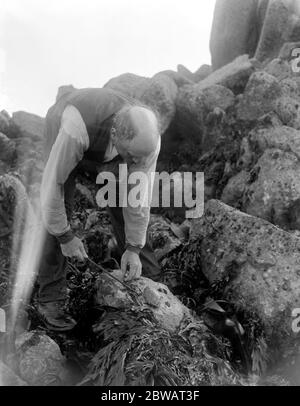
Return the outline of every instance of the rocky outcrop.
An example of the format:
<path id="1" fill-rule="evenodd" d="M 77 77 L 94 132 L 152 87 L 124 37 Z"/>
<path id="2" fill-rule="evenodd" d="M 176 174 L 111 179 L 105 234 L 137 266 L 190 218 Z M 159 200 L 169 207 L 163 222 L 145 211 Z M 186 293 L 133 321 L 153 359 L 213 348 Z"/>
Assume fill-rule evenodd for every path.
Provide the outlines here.
<path id="1" fill-rule="evenodd" d="M 258 61 L 264 62 L 276 58 L 279 54 L 284 43 L 299 41 L 300 37 L 300 25 L 299 10 L 297 0 L 248 0 L 244 1 L 234 0 L 217 0 L 215 8 L 213 23 L 211 33 L 210 45 L 213 69 L 215 70 L 229 63 L 239 55 L 248 54 L 255 57 Z"/>
<path id="2" fill-rule="evenodd" d="M 238 211 L 216 200 L 212 200 L 207 204 L 203 218 L 199 220 L 195 220 L 192 227 L 192 237 L 200 239 L 201 243 L 201 253 L 202 271 L 208 279 L 211 284 L 222 286 L 220 293 L 223 298 L 233 304 L 240 312 L 244 312 L 245 316 L 255 315 L 261 321 L 264 334 L 270 346 L 281 346 L 288 341 L 296 338 L 292 331 L 292 310 L 300 305 L 299 299 L 300 289 L 299 269 L 300 261 L 300 239 L 289 234 L 265 221 Z"/>
<path id="3" fill-rule="evenodd" d="M 213 70 L 216 70 L 229 63 L 237 57 L 244 54 L 249 54 L 251 58 L 255 53 L 258 35 L 258 29 L 256 21 L 256 9 L 258 4 L 258 0 L 217 0 L 216 2 L 210 40 L 210 49 L 211 53 Z"/>
<path id="4" fill-rule="evenodd" d="M 246 85 L 251 74 L 254 72 L 255 66 L 254 62 L 250 60 L 247 55 L 242 55 L 237 58 L 229 64 L 217 70 L 205 78 L 204 80 L 200 81 L 197 87 L 200 90 L 209 87 L 213 85 L 221 85 L 228 88 L 237 94 L 242 92 Z"/>

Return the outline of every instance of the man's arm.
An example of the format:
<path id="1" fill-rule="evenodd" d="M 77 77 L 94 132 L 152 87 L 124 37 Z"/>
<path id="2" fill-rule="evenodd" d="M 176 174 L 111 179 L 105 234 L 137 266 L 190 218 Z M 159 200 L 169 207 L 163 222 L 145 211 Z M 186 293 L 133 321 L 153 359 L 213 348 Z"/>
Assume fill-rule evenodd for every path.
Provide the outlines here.
<path id="1" fill-rule="evenodd" d="M 132 173 L 140 171 L 146 175 L 149 182 L 149 187 L 144 189 L 145 194 L 141 196 L 141 201 L 144 201 L 143 205 L 136 207 L 132 207 L 129 201 L 126 207 L 123 208 L 123 214 L 125 226 L 126 250 L 122 259 L 126 262 L 128 256 L 132 255 L 125 253 L 132 253 L 138 256 L 146 242 L 147 228 L 148 228 L 153 189 L 154 179 L 156 168 L 157 159 L 160 151 L 160 139 L 155 153 L 147 159 L 144 166 L 136 165 L 129 167 L 128 176 Z M 127 264 L 123 264 L 123 266 L 127 266 Z M 128 192 L 129 195 L 130 190 Z"/>
<path id="2" fill-rule="evenodd" d="M 41 189 L 41 206 L 43 221 L 46 228 L 50 234 L 58 238 L 60 244 L 65 244 L 71 241 L 74 237 L 71 231 L 67 218 L 64 201 L 64 185 L 72 171 L 80 161 L 89 145 L 89 140 L 85 126 L 79 112 L 72 106 L 68 106 L 63 113 L 60 130 L 56 140 L 51 150 L 43 175 Z"/>

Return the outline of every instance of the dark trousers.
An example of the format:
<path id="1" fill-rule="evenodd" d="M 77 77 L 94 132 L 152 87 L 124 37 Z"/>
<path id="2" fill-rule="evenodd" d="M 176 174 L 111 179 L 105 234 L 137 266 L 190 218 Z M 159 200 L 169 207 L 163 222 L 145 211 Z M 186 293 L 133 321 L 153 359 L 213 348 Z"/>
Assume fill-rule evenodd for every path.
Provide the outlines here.
<path id="1" fill-rule="evenodd" d="M 59 300 L 64 300 L 66 297 L 66 279 L 67 259 L 62 255 L 60 245 L 56 238 L 47 233 L 44 248 L 43 255 L 41 261 L 38 280 L 39 284 L 39 301 L 44 303 Z M 146 246 L 141 250 L 140 257 L 142 264 L 142 275 L 157 281 L 159 279 L 161 271 L 160 267 L 149 242 L 147 238 Z M 123 252 L 125 248 L 124 220 L 122 212 L 122 208 L 107 208 L 110 217 L 114 232 L 120 251 Z M 75 175 L 71 174 L 64 187 L 66 212 L 69 220 L 71 216 L 75 190 Z"/>

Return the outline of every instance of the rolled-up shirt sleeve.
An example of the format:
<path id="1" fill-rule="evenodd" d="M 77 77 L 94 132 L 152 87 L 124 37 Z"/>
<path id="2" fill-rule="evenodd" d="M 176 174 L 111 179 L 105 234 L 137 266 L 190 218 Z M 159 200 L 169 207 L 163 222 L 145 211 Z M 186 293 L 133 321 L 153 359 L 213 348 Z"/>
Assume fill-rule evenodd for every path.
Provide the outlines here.
<path id="1" fill-rule="evenodd" d="M 137 207 L 133 207 L 130 203 L 130 191 L 135 185 L 128 185 L 128 199 L 126 207 L 123 207 L 123 214 L 125 226 L 125 235 L 126 243 L 125 248 L 133 249 L 138 253 L 144 246 L 146 242 L 147 229 L 149 224 L 151 203 L 152 199 L 153 187 L 155 175 L 157 160 L 160 150 L 160 138 L 155 152 L 149 157 L 142 166 L 137 165 L 133 165 L 128 168 L 128 177 L 135 172 L 142 172 L 147 178 L 147 186 L 139 189 L 142 191 L 139 201 L 142 202 Z"/>
<path id="2" fill-rule="evenodd" d="M 62 237 L 70 232 L 70 226 L 67 218 L 64 200 L 64 185 L 73 170 L 81 160 L 89 145 L 88 137 L 84 123 L 78 111 L 72 106 L 68 106 L 63 113 L 60 131 L 52 148 L 43 174 L 41 189 L 41 207 L 43 222 L 49 233 L 59 238 Z"/>

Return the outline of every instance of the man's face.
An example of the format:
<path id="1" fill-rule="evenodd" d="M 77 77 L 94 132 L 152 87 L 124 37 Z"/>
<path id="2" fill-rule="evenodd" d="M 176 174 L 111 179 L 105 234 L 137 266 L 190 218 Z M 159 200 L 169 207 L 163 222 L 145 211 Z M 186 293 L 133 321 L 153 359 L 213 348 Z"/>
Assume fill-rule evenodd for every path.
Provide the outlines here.
<path id="1" fill-rule="evenodd" d="M 144 154 L 140 154 L 135 151 L 134 146 L 134 140 L 123 140 L 115 143 L 115 146 L 118 152 L 127 164 L 129 166 L 136 166 L 141 167 L 146 165 L 147 158 Z"/>

